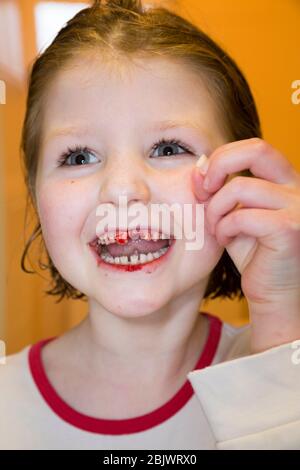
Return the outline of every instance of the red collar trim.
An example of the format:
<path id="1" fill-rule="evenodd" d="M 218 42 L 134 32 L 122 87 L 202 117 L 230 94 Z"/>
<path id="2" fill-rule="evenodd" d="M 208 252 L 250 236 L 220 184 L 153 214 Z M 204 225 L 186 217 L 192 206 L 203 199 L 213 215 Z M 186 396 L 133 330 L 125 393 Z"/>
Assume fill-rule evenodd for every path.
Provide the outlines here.
<path id="1" fill-rule="evenodd" d="M 96 418 L 80 413 L 66 403 L 57 393 L 46 376 L 45 370 L 41 358 L 41 350 L 43 346 L 56 337 L 52 337 L 40 341 L 32 345 L 29 349 L 28 359 L 31 374 L 38 389 L 46 402 L 50 407 L 61 419 L 78 428 L 89 432 L 114 435 L 129 434 L 144 431 L 160 424 L 174 415 L 183 407 L 194 394 L 191 384 L 188 379 L 174 396 L 160 407 L 149 413 L 136 417 L 127 419 L 113 420 Z M 209 334 L 201 354 L 193 370 L 200 369 L 209 366 L 212 362 L 219 343 L 222 327 L 222 323 L 220 319 L 204 312 L 200 312 L 209 318 Z"/>

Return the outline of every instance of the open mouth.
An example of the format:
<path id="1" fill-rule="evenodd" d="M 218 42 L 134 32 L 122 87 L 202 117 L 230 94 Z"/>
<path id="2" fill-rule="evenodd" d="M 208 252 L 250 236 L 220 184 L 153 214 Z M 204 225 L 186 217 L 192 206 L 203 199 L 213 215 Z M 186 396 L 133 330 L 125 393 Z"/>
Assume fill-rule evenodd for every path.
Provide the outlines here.
<path id="1" fill-rule="evenodd" d="M 97 256 L 98 264 L 109 265 L 114 268 L 124 269 L 128 271 L 140 270 L 144 265 L 158 265 L 170 250 L 175 241 L 173 237 L 166 239 L 167 235 L 157 231 L 151 231 L 147 229 L 134 230 L 124 231 L 117 231 L 113 234 L 105 233 L 96 238 L 89 244 Z"/>

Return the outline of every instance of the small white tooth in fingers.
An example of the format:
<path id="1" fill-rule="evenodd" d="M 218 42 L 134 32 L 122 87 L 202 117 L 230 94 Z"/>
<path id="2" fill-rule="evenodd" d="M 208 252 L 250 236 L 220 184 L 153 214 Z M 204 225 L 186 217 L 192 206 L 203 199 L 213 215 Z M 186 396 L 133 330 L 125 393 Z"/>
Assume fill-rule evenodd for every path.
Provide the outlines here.
<path id="1" fill-rule="evenodd" d="M 204 154 L 202 154 L 199 158 L 196 163 L 196 165 L 199 169 L 200 173 L 201 173 L 204 175 L 206 174 L 208 169 L 209 161 L 208 157 Z"/>

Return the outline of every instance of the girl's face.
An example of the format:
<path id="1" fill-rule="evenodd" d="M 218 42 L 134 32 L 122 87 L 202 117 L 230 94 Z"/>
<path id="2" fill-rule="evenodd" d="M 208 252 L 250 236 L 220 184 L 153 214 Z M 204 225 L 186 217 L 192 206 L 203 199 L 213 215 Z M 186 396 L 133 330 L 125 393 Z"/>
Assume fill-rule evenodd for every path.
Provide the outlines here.
<path id="1" fill-rule="evenodd" d="M 209 154 L 226 140 L 219 127 L 215 106 L 197 75 L 182 65 L 165 59 L 141 59 L 134 64 L 122 62 L 108 65 L 86 57 L 77 59 L 73 66 L 57 75 L 49 90 L 44 109 L 42 144 L 40 150 L 36 186 L 37 206 L 45 242 L 52 261 L 65 280 L 89 297 L 92 302 L 120 316 L 142 316 L 160 309 L 176 298 L 192 292 L 197 293 L 200 302 L 210 274 L 224 251 L 206 229 L 204 219 L 204 247 L 198 251 L 186 250 L 185 239 L 177 239 L 165 261 L 158 263 L 156 269 L 146 268 L 132 272 L 108 269 L 98 265 L 94 254 L 88 243 L 95 238 L 98 220 L 96 208 L 108 203 L 120 214 L 119 196 L 127 196 L 127 207 L 136 202 L 144 205 L 150 211 L 151 204 L 179 205 L 200 203 L 196 199 L 191 187 L 191 171 L 201 153 Z M 85 165 L 78 163 L 78 152 L 69 157 L 64 166 L 58 166 L 61 154 L 82 146 Z M 151 148 L 161 140 L 180 140 L 181 144 L 159 144 L 158 149 Z M 172 127 L 160 128 L 163 121 L 173 121 Z"/>

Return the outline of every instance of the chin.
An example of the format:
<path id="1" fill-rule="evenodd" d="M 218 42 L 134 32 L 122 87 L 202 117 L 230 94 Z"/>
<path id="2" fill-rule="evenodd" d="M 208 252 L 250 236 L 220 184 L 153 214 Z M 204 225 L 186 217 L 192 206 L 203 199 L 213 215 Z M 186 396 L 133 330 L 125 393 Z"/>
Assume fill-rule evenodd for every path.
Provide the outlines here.
<path id="1" fill-rule="evenodd" d="M 114 296 L 114 298 L 105 298 L 93 297 L 94 301 L 99 304 L 103 308 L 111 313 L 120 317 L 126 318 L 130 318 L 143 317 L 155 312 L 159 310 L 165 306 L 169 299 L 155 299 L 155 303 L 153 300 L 153 291 L 151 296 L 142 296 L 126 295 Z"/>

